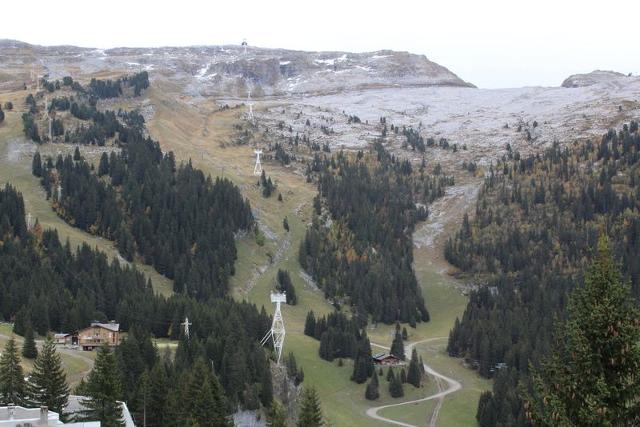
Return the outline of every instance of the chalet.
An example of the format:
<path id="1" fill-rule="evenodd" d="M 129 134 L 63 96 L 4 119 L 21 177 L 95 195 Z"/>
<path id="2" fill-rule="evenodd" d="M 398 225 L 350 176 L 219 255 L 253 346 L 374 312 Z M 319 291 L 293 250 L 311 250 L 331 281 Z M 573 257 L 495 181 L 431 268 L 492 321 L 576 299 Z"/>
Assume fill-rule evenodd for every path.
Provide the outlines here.
<path id="1" fill-rule="evenodd" d="M 77 343 L 86 351 L 91 351 L 98 347 L 107 346 L 114 347 L 120 344 L 120 335 L 119 324 L 114 322 L 104 323 L 92 322 L 90 326 L 81 330 L 77 334 Z"/>
<path id="2" fill-rule="evenodd" d="M 391 354 L 381 353 L 379 353 L 372 356 L 373 363 L 377 365 L 396 365 L 402 363 L 401 359 Z"/>
<path id="3" fill-rule="evenodd" d="M 63 333 L 58 333 L 54 334 L 54 340 L 55 344 L 66 345 L 70 345 L 77 344 L 77 335 L 73 334 Z"/>

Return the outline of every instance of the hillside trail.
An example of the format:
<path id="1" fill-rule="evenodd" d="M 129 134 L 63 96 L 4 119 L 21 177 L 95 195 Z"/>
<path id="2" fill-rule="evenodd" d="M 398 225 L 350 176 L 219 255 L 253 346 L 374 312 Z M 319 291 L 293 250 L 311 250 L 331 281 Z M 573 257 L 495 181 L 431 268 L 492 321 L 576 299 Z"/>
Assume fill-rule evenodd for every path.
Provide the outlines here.
<path id="1" fill-rule="evenodd" d="M 461 389 L 462 387 L 461 383 L 436 371 L 424 362 L 423 365 L 426 373 L 432 376 L 437 382 L 439 391 L 426 397 L 394 404 L 383 405 L 367 409 L 366 415 L 374 419 L 396 425 L 407 427 L 419 427 L 414 425 L 398 421 L 378 415 L 378 411 L 388 408 L 414 404 L 437 399 L 438 402 L 429 421 L 429 426 L 435 426 L 440 408 L 444 399 L 444 397 Z M 434 337 L 410 343 L 406 347 L 406 353 L 410 354 L 416 345 L 443 339 L 447 337 Z M 389 351 L 389 347 L 374 343 L 371 344 Z M 447 388 L 443 388 L 441 381 L 446 383 Z"/>

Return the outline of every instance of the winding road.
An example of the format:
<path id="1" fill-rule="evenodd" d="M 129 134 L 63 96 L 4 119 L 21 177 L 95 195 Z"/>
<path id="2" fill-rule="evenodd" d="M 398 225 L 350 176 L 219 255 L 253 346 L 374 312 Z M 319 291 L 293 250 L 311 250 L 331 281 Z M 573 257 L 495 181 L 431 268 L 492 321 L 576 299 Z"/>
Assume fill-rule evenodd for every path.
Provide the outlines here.
<path id="1" fill-rule="evenodd" d="M 438 401 L 430 418 L 428 423 L 429 427 L 434 427 L 441 407 L 444 400 L 444 397 L 461 389 L 462 385 L 456 380 L 448 377 L 436 371 L 425 363 L 423 364 L 425 372 L 434 377 L 438 386 L 439 391 L 426 397 L 409 401 L 393 404 L 384 405 L 370 408 L 366 411 L 366 415 L 374 419 L 396 425 L 407 427 L 419 427 L 414 425 L 394 420 L 378 415 L 378 411 L 382 410 L 387 408 L 413 404 L 431 400 L 437 399 Z M 435 337 L 414 342 L 407 345 L 406 349 L 406 353 L 410 354 L 416 345 L 428 342 L 444 339 L 446 337 Z M 390 351 L 389 347 L 374 343 L 371 344 Z M 443 382 L 448 386 L 443 388 Z"/>

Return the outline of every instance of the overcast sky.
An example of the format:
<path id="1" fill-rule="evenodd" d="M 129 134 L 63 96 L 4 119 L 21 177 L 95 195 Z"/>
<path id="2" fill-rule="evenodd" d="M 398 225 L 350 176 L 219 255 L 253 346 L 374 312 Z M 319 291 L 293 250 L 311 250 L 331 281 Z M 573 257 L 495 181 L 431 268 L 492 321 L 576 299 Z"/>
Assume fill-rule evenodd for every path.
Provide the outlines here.
<path id="1" fill-rule="evenodd" d="M 87 0 L 62 1 L 2 1 L 0 8 L 0 37 L 46 45 L 63 44 L 103 48 L 119 46 L 172 46 L 212 44 L 239 44 L 245 37 L 250 45 L 307 50 L 339 50 L 360 52 L 387 49 L 407 51 L 424 55 L 480 87 L 557 86 L 569 75 L 601 69 L 640 74 L 640 0 L 538 0 L 534 1 L 512 0 L 420 0 L 410 1 L 288 0 L 278 1 L 204 0 L 157 1 L 115 0 L 98 2 Z"/>

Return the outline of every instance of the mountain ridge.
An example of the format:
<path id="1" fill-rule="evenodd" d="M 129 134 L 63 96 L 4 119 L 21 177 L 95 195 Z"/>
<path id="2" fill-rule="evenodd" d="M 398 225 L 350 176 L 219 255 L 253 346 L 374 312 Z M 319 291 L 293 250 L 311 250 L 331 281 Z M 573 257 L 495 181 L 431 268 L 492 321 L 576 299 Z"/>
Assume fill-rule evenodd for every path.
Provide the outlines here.
<path id="1" fill-rule="evenodd" d="M 122 47 L 104 49 L 70 46 L 40 46 L 14 40 L 0 40 L 0 58 L 8 65 L 26 72 L 24 65 L 34 64 L 42 74 L 47 74 L 52 78 L 59 78 L 78 66 L 94 74 L 119 68 L 123 70 L 159 69 L 186 83 L 193 94 L 205 95 L 246 97 L 250 90 L 253 97 L 328 93 L 374 88 L 430 86 L 476 87 L 470 83 L 463 80 L 447 68 L 430 60 L 426 56 L 402 51 L 382 50 L 360 53 L 337 51 L 306 51 L 248 46 L 226 45 L 144 48 Z"/>

